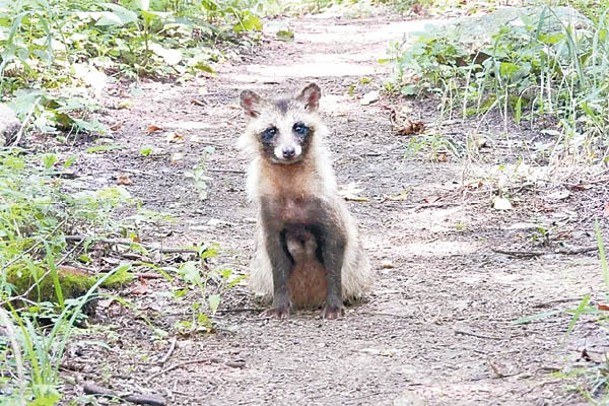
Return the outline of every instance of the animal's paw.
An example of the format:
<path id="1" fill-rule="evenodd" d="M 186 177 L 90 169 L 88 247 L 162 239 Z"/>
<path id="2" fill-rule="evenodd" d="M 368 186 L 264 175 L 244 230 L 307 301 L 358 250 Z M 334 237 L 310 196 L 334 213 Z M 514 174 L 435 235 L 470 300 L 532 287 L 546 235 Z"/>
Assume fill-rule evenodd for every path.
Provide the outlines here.
<path id="1" fill-rule="evenodd" d="M 342 305 L 336 306 L 332 306 L 326 305 L 322 313 L 323 318 L 328 319 L 338 319 L 344 317 L 345 313 L 344 305 L 343 307 Z"/>
<path id="2" fill-rule="evenodd" d="M 290 307 L 289 302 L 288 304 L 282 305 L 274 306 L 269 309 L 265 310 L 261 315 L 261 317 L 266 318 L 270 318 L 285 319 L 289 318 L 290 312 Z"/>

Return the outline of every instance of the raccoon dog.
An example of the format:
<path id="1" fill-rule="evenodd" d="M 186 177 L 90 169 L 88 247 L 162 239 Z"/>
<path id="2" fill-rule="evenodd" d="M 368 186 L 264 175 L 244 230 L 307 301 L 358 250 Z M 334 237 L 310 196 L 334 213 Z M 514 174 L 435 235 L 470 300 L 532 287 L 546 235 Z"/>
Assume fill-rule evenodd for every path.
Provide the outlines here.
<path id="1" fill-rule="evenodd" d="M 316 308 L 324 306 L 323 313 L 324 318 L 338 318 L 344 315 L 344 302 L 359 298 L 368 288 L 371 280 L 369 263 L 361 247 L 355 222 L 337 191 L 336 181 L 325 141 L 328 131 L 317 113 L 321 92 L 317 84 L 309 84 L 298 95 L 267 100 L 248 89 L 240 94 L 240 104 L 251 119 L 239 142 L 239 147 L 254 156 L 248 171 L 247 188 L 249 197 L 258 206 L 258 220 L 255 257 L 251 268 L 250 285 L 254 291 L 272 300 L 272 307 L 264 313 L 281 318 L 288 317 L 292 308 Z"/>

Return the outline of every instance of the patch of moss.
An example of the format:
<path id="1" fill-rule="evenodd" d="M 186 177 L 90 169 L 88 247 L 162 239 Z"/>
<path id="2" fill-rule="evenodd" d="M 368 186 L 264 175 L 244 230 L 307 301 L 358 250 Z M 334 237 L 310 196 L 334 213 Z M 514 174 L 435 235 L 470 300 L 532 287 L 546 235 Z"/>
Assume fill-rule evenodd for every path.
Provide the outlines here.
<path id="1" fill-rule="evenodd" d="M 53 302 L 58 301 L 54 278 L 58 280 L 62 295 L 64 299 L 76 298 L 82 295 L 94 285 L 96 277 L 80 269 L 67 266 L 63 266 L 45 276 L 46 270 L 41 268 L 28 268 L 16 264 L 8 269 L 6 277 L 7 282 L 13 286 L 13 294 L 16 296 L 22 295 L 29 291 L 27 298 L 33 301 L 38 302 L 46 301 Z"/>
<path id="2" fill-rule="evenodd" d="M 103 282 L 101 286 L 108 288 L 122 287 L 132 281 L 134 278 L 133 274 L 130 272 L 128 268 L 124 268 L 119 270 L 110 276 Z M 101 274 L 97 276 L 100 278 L 105 275 Z"/>
<path id="3" fill-rule="evenodd" d="M 46 270 L 39 268 L 34 269 L 16 264 L 7 270 L 6 281 L 13 286 L 13 295 L 18 296 L 22 295 L 29 291 L 27 295 L 27 299 L 37 302 L 58 302 L 57 291 L 54 281 L 55 277 L 57 278 L 62 293 L 63 299 L 77 298 L 85 294 L 96 282 L 100 278 L 104 276 L 103 274 L 93 275 L 81 269 L 68 266 L 62 266 L 56 269 L 56 276 L 52 272 L 45 276 Z M 105 280 L 101 286 L 108 288 L 121 287 L 133 280 L 133 274 L 127 269 L 123 269 L 115 273 Z"/>

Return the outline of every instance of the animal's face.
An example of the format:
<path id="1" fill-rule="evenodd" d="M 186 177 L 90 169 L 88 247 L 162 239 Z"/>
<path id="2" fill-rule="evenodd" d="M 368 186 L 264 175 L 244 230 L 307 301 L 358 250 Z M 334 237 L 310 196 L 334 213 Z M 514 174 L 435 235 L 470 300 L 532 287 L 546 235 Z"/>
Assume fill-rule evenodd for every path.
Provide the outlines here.
<path id="1" fill-rule="evenodd" d="M 246 132 L 250 146 L 257 145 L 264 158 L 275 164 L 292 164 L 302 161 L 306 156 L 314 137 L 318 120 L 316 112 L 321 94 L 320 89 L 316 84 L 311 84 L 303 89 L 301 93 L 294 97 L 284 97 L 271 100 L 265 100 L 255 93 L 247 90 L 242 92 L 240 98 L 242 107 L 251 119 Z"/>

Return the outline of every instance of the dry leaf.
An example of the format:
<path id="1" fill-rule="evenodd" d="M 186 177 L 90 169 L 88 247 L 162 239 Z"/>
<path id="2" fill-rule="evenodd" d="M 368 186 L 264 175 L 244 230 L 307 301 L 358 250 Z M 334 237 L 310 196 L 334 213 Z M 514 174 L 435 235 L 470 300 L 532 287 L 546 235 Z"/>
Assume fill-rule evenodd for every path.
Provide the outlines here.
<path id="1" fill-rule="evenodd" d="M 162 131 L 163 129 L 161 127 L 154 125 L 149 125 L 146 130 L 147 133 L 150 134 L 158 131 Z"/>
<path id="2" fill-rule="evenodd" d="M 340 189 L 338 193 L 346 200 L 354 201 L 363 202 L 369 201 L 369 199 L 365 197 L 358 196 L 358 192 L 359 193 L 365 190 L 365 188 L 359 188 L 356 183 L 352 182 Z"/>
<path id="3" fill-rule="evenodd" d="M 196 99 L 192 99 L 190 103 L 199 106 L 203 106 L 208 105 L 206 104 L 208 103 L 201 99 L 202 100 Z"/>
<path id="4" fill-rule="evenodd" d="M 598 310 L 603 311 L 609 311 L 609 305 L 603 304 L 598 304 L 597 307 Z"/>
<path id="5" fill-rule="evenodd" d="M 436 157 L 436 161 L 438 162 L 442 162 L 444 163 L 449 161 L 450 160 L 450 156 L 447 152 L 443 152 L 437 152 Z"/>
<path id="6" fill-rule="evenodd" d="M 131 294 L 136 295 L 142 295 L 147 293 L 148 291 L 148 285 L 146 281 L 146 279 L 140 279 L 140 284 L 132 289 L 130 291 Z"/>
<path id="7" fill-rule="evenodd" d="M 166 140 L 171 143 L 182 143 L 186 140 L 185 139 L 184 135 L 181 134 L 176 132 L 168 132 L 166 136 Z"/>
<path id="8" fill-rule="evenodd" d="M 399 194 L 395 196 L 386 196 L 385 199 L 391 201 L 403 201 L 407 200 L 409 193 L 409 191 L 405 190 Z"/>
<path id="9" fill-rule="evenodd" d="M 577 184 L 569 185 L 569 189 L 570 188 L 573 190 L 579 191 L 583 191 L 588 190 L 592 188 L 592 185 L 584 183 L 579 183 Z"/>
<path id="10" fill-rule="evenodd" d="M 395 266 L 391 260 L 386 259 L 381 261 L 381 268 L 384 269 L 391 269 L 395 268 Z"/>
<path id="11" fill-rule="evenodd" d="M 390 112 L 390 121 L 394 131 L 398 135 L 409 135 L 418 134 L 424 132 L 426 128 L 425 123 L 421 121 L 414 121 L 410 119 L 399 116 L 394 108 L 389 108 Z"/>
<path id="12" fill-rule="evenodd" d="M 394 129 L 397 135 L 410 135 L 417 134 L 421 133 L 425 131 L 425 124 L 421 121 L 414 121 L 407 119 L 402 122 L 400 126 Z"/>
<path id="13" fill-rule="evenodd" d="M 133 107 L 133 103 L 131 100 L 127 99 L 119 102 L 116 107 L 118 109 L 130 109 Z"/>
<path id="14" fill-rule="evenodd" d="M 130 179 L 129 175 L 123 174 L 119 174 L 117 177 L 117 184 L 126 186 L 134 184 L 132 183 L 134 182 Z"/>
<path id="15" fill-rule="evenodd" d="M 122 127 L 123 123 L 124 122 L 118 122 L 108 128 L 112 131 L 116 131 Z"/>

